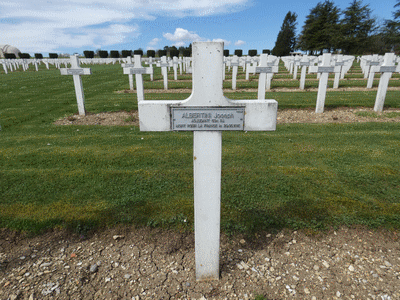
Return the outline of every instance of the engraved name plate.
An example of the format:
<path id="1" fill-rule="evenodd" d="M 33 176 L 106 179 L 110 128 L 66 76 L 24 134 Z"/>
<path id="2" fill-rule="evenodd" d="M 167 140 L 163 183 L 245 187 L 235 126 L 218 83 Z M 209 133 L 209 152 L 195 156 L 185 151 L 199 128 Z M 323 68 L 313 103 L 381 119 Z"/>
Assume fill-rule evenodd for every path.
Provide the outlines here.
<path id="1" fill-rule="evenodd" d="M 243 130 L 244 124 L 244 119 L 245 107 L 171 107 L 171 122 L 172 130 L 177 131 L 210 131 Z"/>
<path id="2" fill-rule="evenodd" d="M 256 73 L 272 73 L 273 71 L 272 72 L 272 67 L 256 67 Z"/>
<path id="3" fill-rule="evenodd" d="M 396 66 L 381 66 L 380 71 L 380 72 L 384 73 L 388 72 L 392 72 L 392 73 L 396 72 Z"/>
<path id="4" fill-rule="evenodd" d="M 84 70 L 82 69 L 67 69 L 67 74 L 70 75 L 84 75 Z"/>
<path id="5" fill-rule="evenodd" d="M 334 67 L 330 67 L 320 66 L 318 68 L 318 72 L 321 73 L 333 73 L 334 71 Z"/>

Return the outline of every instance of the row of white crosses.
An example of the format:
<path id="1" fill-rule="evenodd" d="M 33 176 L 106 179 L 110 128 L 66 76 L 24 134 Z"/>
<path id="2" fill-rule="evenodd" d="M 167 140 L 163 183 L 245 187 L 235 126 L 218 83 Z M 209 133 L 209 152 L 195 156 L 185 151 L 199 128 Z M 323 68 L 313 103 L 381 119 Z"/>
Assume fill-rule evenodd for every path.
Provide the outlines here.
<path id="1" fill-rule="evenodd" d="M 194 200 L 196 280 L 219 279 L 220 219 L 222 130 L 270 131 L 275 130 L 276 126 L 277 102 L 273 100 L 239 100 L 233 101 L 223 96 L 223 43 L 217 42 L 193 42 L 192 47 L 193 89 L 190 97 L 182 101 L 175 100 L 147 101 L 138 101 L 140 131 L 194 131 L 193 161 L 194 165 Z"/>
<path id="2" fill-rule="evenodd" d="M 82 84 L 81 75 L 91 75 L 91 69 L 87 68 L 80 68 L 78 54 L 70 57 L 71 68 L 66 68 L 60 69 L 61 75 L 73 75 L 73 78 L 77 102 L 79 115 L 85 115 L 85 104 L 84 93 Z M 137 86 L 137 96 L 138 102 L 144 100 L 144 94 L 143 81 L 142 74 L 153 74 L 153 68 L 151 67 L 146 68 L 142 67 L 141 59 L 141 55 L 134 55 L 134 63 L 132 62 L 131 57 L 127 57 L 127 63 L 122 65 L 124 74 L 129 75 L 129 81 L 132 90 L 133 88 L 133 76 L 134 74 Z"/>

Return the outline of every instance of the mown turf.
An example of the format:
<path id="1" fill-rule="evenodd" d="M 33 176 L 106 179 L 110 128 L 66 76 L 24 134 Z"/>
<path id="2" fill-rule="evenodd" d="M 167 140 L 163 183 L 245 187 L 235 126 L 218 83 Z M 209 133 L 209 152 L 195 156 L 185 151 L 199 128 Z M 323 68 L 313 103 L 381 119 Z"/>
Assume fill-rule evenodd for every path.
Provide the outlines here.
<path id="1" fill-rule="evenodd" d="M 71 76 L 60 76 L 57 69 L 0 74 L 0 227 L 38 232 L 52 227 L 67 227 L 78 232 L 123 223 L 193 229 L 193 194 L 192 133 L 174 132 L 144 133 L 134 126 L 56 126 L 51 123 L 58 118 L 76 113 L 77 109 Z M 359 224 L 400 228 L 400 163 L 399 156 L 400 136 L 399 125 L 395 123 L 365 123 L 361 124 L 296 124 L 278 125 L 276 132 L 225 132 L 223 136 L 222 197 L 222 228 L 226 233 L 242 232 L 246 233 L 283 227 L 320 229 L 343 224 Z M 96 112 L 138 109 L 135 94 L 115 93 L 129 87 L 127 76 L 123 74 L 119 65 L 91 66 L 94 75 L 82 77 L 85 93 L 87 111 Z M 327 92 L 326 108 L 345 106 L 373 106 L 377 91 L 355 92 Z M 266 98 L 277 99 L 280 108 L 315 108 L 316 92 L 268 92 Z M 145 95 L 145 99 L 185 99 L 190 94 L 171 94 L 155 93 Z M 399 107 L 400 92 L 389 90 L 384 107 Z M 256 99 L 257 93 L 225 92 L 230 99 Z"/>

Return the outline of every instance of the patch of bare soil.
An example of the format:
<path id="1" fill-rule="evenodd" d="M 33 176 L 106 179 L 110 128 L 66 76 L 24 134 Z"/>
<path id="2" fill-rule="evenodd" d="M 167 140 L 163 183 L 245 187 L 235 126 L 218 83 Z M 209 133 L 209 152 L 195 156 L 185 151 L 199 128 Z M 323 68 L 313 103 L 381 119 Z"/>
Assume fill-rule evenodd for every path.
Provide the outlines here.
<path id="1" fill-rule="evenodd" d="M 335 109 L 325 109 L 325 113 L 319 114 L 310 109 L 290 109 L 278 110 L 277 119 L 277 124 L 288 123 L 346 123 L 369 122 L 400 122 L 400 109 L 389 108 L 384 110 L 382 113 L 376 113 L 370 108 L 339 108 Z M 107 112 L 96 114 L 89 113 L 85 116 L 75 115 L 63 118 L 53 123 L 56 125 L 92 125 L 115 126 L 138 126 L 138 112 L 136 111 L 127 112 L 123 111 L 117 112 Z M 398 113 L 398 116 L 393 116 L 393 113 Z"/>
<path id="2" fill-rule="evenodd" d="M 300 232 L 284 230 L 276 233 L 267 233 L 250 238 L 222 236 L 220 252 L 220 277 L 219 281 L 197 282 L 195 278 L 195 254 L 193 233 L 175 232 L 157 229 L 138 229 L 131 227 L 121 227 L 103 231 L 88 237 L 81 237 L 62 232 L 52 232 L 32 238 L 7 230 L 0 230 L 0 299 L 172 299 L 254 299 L 256 295 L 262 295 L 267 299 L 400 299 L 400 249 L 398 232 L 371 231 L 366 228 L 344 228 L 315 236 Z"/>

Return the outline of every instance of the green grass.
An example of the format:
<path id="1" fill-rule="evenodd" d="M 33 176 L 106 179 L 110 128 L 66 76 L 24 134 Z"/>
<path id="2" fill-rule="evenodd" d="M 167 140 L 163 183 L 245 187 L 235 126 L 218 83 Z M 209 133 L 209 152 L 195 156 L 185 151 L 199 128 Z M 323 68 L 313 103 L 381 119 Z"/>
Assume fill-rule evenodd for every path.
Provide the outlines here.
<path id="1" fill-rule="evenodd" d="M 54 126 L 52 121 L 78 112 L 71 76 L 62 76 L 54 69 L 0 74 L 0 227 L 36 232 L 56 227 L 64 227 L 83 233 L 91 229 L 118 224 L 135 224 L 139 226 L 164 226 L 193 230 L 193 195 L 192 132 L 141 132 L 135 126 Z M 360 124 L 296 124 L 278 125 L 276 132 L 224 132 L 222 160 L 222 204 L 221 226 L 226 233 L 248 233 L 279 228 L 308 228 L 317 230 L 333 226 L 359 224 L 376 227 L 400 228 L 400 125 L 396 123 L 364 123 Z M 85 94 L 87 112 L 130 110 L 137 110 L 136 94 L 114 93 L 129 88 L 129 84 L 119 65 L 91 66 L 93 75 L 82 77 Z M 376 91 L 363 92 L 327 92 L 326 108 L 364 106 L 373 108 Z M 277 99 L 280 108 L 314 108 L 317 92 L 268 92 L 266 98 Z M 186 99 L 190 94 L 153 93 L 144 95 L 146 99 Z M 399 107 L 400 92 L 389 91 L 384 107 Z M 230 99 L 256 99 L 257 93 L 225 92 Z"/>

